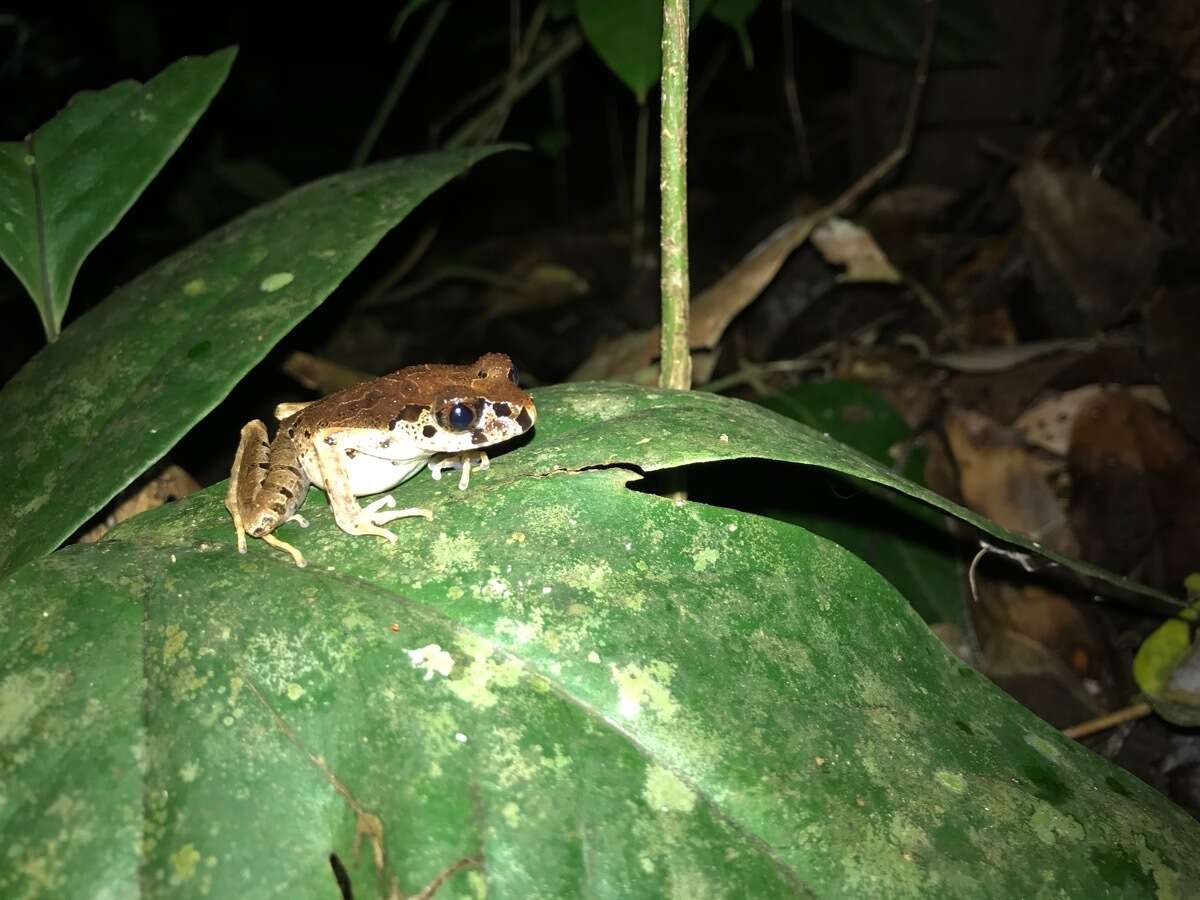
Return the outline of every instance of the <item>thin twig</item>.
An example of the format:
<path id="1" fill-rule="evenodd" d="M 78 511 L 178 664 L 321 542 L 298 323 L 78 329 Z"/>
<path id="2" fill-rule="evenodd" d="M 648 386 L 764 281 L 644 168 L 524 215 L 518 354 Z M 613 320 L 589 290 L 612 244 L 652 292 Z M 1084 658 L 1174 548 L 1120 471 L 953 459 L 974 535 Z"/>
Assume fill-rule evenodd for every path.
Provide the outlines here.
<path id="1" fill-rule="evenodd" d="M 459 871 L 470 866 L 483 866 L 483 860 L 481 856 L 462 858 L 450 864 L 437 874 L 426 887 L 412 897 L 412 900 L 430 900 L 444 882 Z"/>
<path id="2" fill-rule="evenodd" d="M 1153 712 L 1153 707 L 1147 702 L 1138 702 L 1115 712 L 1063 729 L 1064 736 L 1077 740 L 1129 721 L 1146 717 Z"/>
<path id="3" fill-rule="evenodd" d="M 520 36 L 521 6 L 520 0 L 510 0 L 509 33 L 509 46 L 510 66 L 515 64 L 521 40 Z"/>
<path id="4" fill-rule="evenodd" d="M 628 213 L 630 209 L 629 196 L 629 179 L 625 164 L 622 141 L 622 133 L 617 108 L 611 92 L 605 92 L 605 102 L 610 160 L 612 171 L 612 183 L 615 187 L 614 193 L 617 199 L 619 213 Z"/>
<path id="5" fill-rule="evenodd" d="M 430 13 L 413 47 L 407 54 L 395 77 L 351 159 L 350 168 L 358 168 L 364 164 L 374 149 L 383 128 L 391 116 L 396 104 L 423 57 L 449 7 L 449 0 L 442 0 Z"/>
<path id="6" fill-rule="evenodd" d="M 976 575 L 977 568 L 982 559 L 989 554 L 997 555 L 1018 563 L 1026 572 L 1031 573 L 1038 569 L 1031 554 L 1020 551 L 1011 550 L 994 544 L 980 538 L 980 549 L 973 558 L 968 569 L 968 579 L 971 602 L 964 611 L 964 630 L 968 646 L 976 666 L 982 666 L 984 659 L 982 647 L 974 622 L 972 609 L 978 602 L 979 596 Z"/>
<path id="7" fill-rule="evenodd" d="M 783 84 L 786 101 L 796 143 L 801 172 L 805 180 L 811 180 L 813 175 L 811 154 L 809 148 L 806 127 L 801 107 L 796 83 L 792 0 L 782 0 L 781 6 L 783 51 Z"/>
<path id="8" fill-rule="evenodd" d="M 443 282 L 450 281 L 464 281 L 480 284 L 525 296 L 535 296 L 537 292 L 526 280 L 515 278 L 475 266 L 448 264 L 440 267 L 419 280 L 412 282 L 380 299 L 368 305 L 364 304 L 361 309 L 377 309 L 395 305 L 413 296 L 418 295 Z"/>
<path id="9" fill-rule="evenodd" d="M 643 245 L 645 241 L 646 226 L 645 217 L 647 186 L 648 150 L 649 137 L 648 133 L 649 113 L 648 105 L 644 102 L 639 104 L 635 136 L 635 156 L 632 183 L 630 253 L 631 267 L 640 268 L 643 262 Z"/>
<path id="10" fill-rule="evenodd" d="M 938 300 L 928 288 L 916 278 L 906 277 L 905 284 L 917 298 L 920 303 L 938 323 L 942 330 L 942 333 L 948 336 L 956 349 L 963 350 L 963 342 L 955 330 L 954 324 Z"/>
<path id="11" fill-rule="evenodd" d="M 523 37 L 520 26 L 520 0 L 510 0 L 510 41 L 509 66 L 504 77 L 502 89 L 496 104 L 480 118 L 474 137 L 474 142 L 481 143 L 494 139 L 501 132 L 515 102 L 512 98 L 521 72 L 525 67 L 543 27 L 549 11 L 548 3 L 544 0 L 536 7 Z"/>
<path id="12" fill-rule="evenodd" d="M 812 353 L 798 358 L 760 363 L 745 361 L 737 371 L 699 386 L 697 390 L 718 393 L 743 384 L 754 383 L 761 375 L 778 373 L 782 374 L 807 372 L 824 369 L 827 363 Z"/>
<path id="13" fill-rule="evenodd" d="M 583 36 L 576 27 L 564 31 L 553 46 L 528 68 L 524 75 L 515 79 L 506 79 L 504 88 L 498 97 L 474 118 L 463 125 L 445 144 L 445 148 L 455 148 L 478 143 L 478 134 L 484 133 L 498 120 L 502 123 L 507 118 L 508 112 L 517 101 L 539 84 L 552 71 L 583 45 Z M 539 16 L 540 9 L 535 12 L 527 33 L 525 46 L 533 48 L 533 39 L 545 14 Z"/>
<path id="14" fill-rule="evenodd" d="M 710 89 L 724 65 L 730 52 L 730 42 L 725 42 L 720 45 L 714 53 L 710 54 L 705 63 L 705 68 L 698 78 L 691 78 L 692 85 L 689 89 L 689 112 L 695 118 L 696 110 L 701 107 Z"/>
<path id="15" fill-rule="evenodd" d="M 508 77 L 506 71 L 489 78 L 482 84 L 464 96 L 453 105 L 438 119 L 431 124 L 429 131 L 429 146 L 437 146 L 442 130 L 452 121 L 504 85 Z"/>
<path id="16" fill-rule="evenodd" d="M 979 563 L 987 553 L 989 545 L 985 543 L 973 558 L 968 569 L 968 580 L 970 592 L 969 602 L 963 611 L 964 634 L 971 662 L 976 668 L 982 669 L 985 661 L 982 645 L 975 623 L 974 614 L 974 609 L 979 602 L 979 597 L 976 579 L 976 570 Z"/>
<path id="17" fill-rule="evenodd" d="M 424 229 L 417 238 L 407 253 L 387 272 L 370 286 L 356 301 L 354 306 L 359 309 L 364 309 L 379 305 L 381 297 L 391 289 L 414 269 L 427 252 L 438 232 L 439 226 L 435 224 Z"/>
<path id="18" fill-rule="evenodd" d="M 1175 77 L 1176 72 L 1172 71 L 1148 92 L 1144 96 L 1133 112 L 1111 136 L 1096 154 L 1090 170 L 1092 177 L 1100 178 L 1109 159 L 1119 147 L 1123 145 L 1153 108 L 1165 97 Z"/>
<path id="19" fill-rule="evenodd" d="M 875 187 L 895 169 L 907 156 L 911 150 L 928 79 L 938 15 L 938 0 L 924 0 L 924 34 L 901 136 L 897 146 L 863 175 L 827 209 L 828 216 L 841 215 L 856 205 L 863 196 Z"/>
<path id="20" fill-rule="evenodd" d="M 798 357 L 761 363 L 743 361 L 738 370 L 720 378 L 709 381 L 697 388 L 703 391 L 717 393 L 748 383 L 759 384 L 754 380 L 764 375 L 777 373 L 784 374 L 828 369 L 830 365 L 829 358 L 843 342 L 854 340 L 860 336 L 900 318 L 901 314 L 896 311 L 887 312 L 854 330 L 843 339 L 831 340 L 818 345 L 803 355 Z M 766 394 L 770 388 L 765 390 L 758 393 Z"/>

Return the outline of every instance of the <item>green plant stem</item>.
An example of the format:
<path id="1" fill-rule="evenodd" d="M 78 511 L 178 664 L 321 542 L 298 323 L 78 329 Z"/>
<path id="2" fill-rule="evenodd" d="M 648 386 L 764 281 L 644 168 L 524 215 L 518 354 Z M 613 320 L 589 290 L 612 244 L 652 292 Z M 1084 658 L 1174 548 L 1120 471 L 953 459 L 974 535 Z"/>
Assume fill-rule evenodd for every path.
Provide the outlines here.
<path id="1" fill-rule="evenodd" d="M 686 168 L 687 126 L 686 110 L 689 13 L 689 0 L 663 0 L 661 119 L 661 273 L 662 323 L 660 387 L 687 389 L 691 387 L 691 361 L 689 345 L 689 291 Z"/>
<path id="2" fill-rule="evenodd" d="M 406 56 L 391 85 L 351 159 L 350 168 L 358 168 L 364 164 L 373 150 L 385 124 L 391 116 L 396 104 L 424 55 L 449 7 L 449 0 L 442 0 L 430 13 L 412 49 Z"/>
<path id="3" fill-rule="evenodd" d="M 513 83 L 506 83 L 506 87 L 496 99 L 478 115 L 463 125 L 444 145 L 448 150 L 481 142 L 476 137 L 476 132 L 485 126 L 507 117 L 508 111 L 518 100 L 539 84 L 555 69 L 583 45 L 583 35 L 573 27 L 559 36 L 555 45 L 530 67 L 528 71 Z"/>

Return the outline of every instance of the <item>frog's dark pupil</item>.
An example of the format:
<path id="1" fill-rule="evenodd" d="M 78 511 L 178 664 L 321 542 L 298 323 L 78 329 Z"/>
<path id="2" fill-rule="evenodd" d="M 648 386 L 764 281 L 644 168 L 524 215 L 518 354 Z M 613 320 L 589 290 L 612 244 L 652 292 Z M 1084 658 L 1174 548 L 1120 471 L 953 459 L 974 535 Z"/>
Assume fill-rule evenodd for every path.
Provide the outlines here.
<path id="1" fill-rule="evenodd" d="M 467 428 L 474 422 L 475 416 L 475 412 L 473 408 L 461 403 L 457 403 L 451 409 L 448 418 L 449 424 L 454 428 L 458 430 L 463 430 Z"/>

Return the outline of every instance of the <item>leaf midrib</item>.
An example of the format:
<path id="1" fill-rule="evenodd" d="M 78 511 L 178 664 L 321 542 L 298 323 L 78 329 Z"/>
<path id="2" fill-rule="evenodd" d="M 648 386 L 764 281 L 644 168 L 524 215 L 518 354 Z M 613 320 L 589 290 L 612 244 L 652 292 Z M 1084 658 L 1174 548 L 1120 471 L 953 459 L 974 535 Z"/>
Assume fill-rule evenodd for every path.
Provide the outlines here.
<path id="1" fill-rule="evenodd" d="M 26 166 L 29 170 L 34 202 L 35 231 L 38 259 L 38 270 L 40 301 L 36 302 L 48 342 L 52 342 L 58 338 L 58 319 L 53 308 L 54 304 L 51 294 L 46 229 L 45 207 L 42 195 L 37 154 L 34 145 L 35 134 L 29 134 L 24 141 L 27 156 L 30 161 Z"/>
<path id="2" fill-rule="evenodd" d="M 336 583 L 352 590 L 361 596 L 373 594 L 380 599 L 401 605 L 446 627 L 455 634 L 481 639 L 521 664 L 521 672 L 539 680 L 558 698 L 580 710 L 590 722 L 622 739 L 649 765 L 659 766 L 680 780 L 708 809 L 713 817 L 724 823 L 736 834 L 763 854 L 777 871 L 805 897 L 816 897 L 814 889 L 803 880 L 793 865 L 781 857 L 778 851 L 739 819 L 735 817 L 692 779 L 655 753 L 634 735 L 595 706 L 572 692 L 519 652 L 515 652 L 499 637 L 470 627 L 429 602 L 383 587 L 367 578 L 345 572 L 311 569 L 310 577 Z M 105 541 L 130 547 L 135 552 L 152 549 L 159 553 L 173 547 L 176 555 L 195 551 L 195 547 L 186 543 L 146 541 L 154 535 L 148 534 L 136 541 L 127 540 Z M 290 560 L 270 553 L 257 561 L 290 574 L 295 565 Z"/>

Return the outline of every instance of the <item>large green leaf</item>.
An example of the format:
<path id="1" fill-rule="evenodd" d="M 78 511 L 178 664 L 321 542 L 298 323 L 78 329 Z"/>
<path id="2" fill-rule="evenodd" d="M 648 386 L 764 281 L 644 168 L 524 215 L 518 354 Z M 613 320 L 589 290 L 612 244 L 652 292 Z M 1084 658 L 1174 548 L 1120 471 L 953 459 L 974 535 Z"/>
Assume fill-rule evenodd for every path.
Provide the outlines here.
<path id="1" fill-rule="evenodd" d="M 796 0 L 795 10 L 819 28 L 854 47 L 886 57 L 901 60 L 916 60 L 922 36 L 924 0 L 842 0 L 836 3 L 825 0 Z M 987 4 L 974 0 L 943 0 L 938 5 L 938 17 L 934 41 L 933 60 L 935 64 L 956 65 L 980 64 L 991 60 L 994 50 L 997 31 Z"/>
<path id="2" fill-rule="evenodd" d="M 775 495 L 773 513 L 833 541 L 857 554 L 890 581 L 908 600 L 927 623 L 963 623 L 963 601 L 954 541 L 945 528 L 942 513 L 909 497 L 886 490 L 863 490 L 872 486 L 845 479 L 842 484 L 792 500 L 793 506 L 783 507 Z M 802 384 L 762 398 L 763 405 L 822 432 L 862 452 L 887 468 L 897 469 L 890 453 L 914 438 L 910 429 L 879 393 L 861 382 L 833 381 Z M 919 445 L 906 454 L 900 472 L 914 484 L 924 485 L 923 472 L 928 453 Z"/>
<path id="3" fill-rule="evenodd" d="M 582 31 L 593 48 L 604 62 L 633 92 L 639 103 L 644 103 L 648 92 L 660 77 L 661 55 L 662 7 L 657 0 L 579 0 L 577 12 Z"/>
<path id="4" fill-rule="evenodd" d="M 430 505 L 436 518 L 404 521 L 397 545 L 338 532 L 317 492 L 304 508 L 312 527 L 283 529 L 311 560 L 306 570 L 257 541 L 238 557 L 219 486 L 126 523 L 99 545 L 70 547 L 21 569 L 0 588 L 0 844 L 0 896 L 334 897 L 332 855 L 359 897 L 414 893 L 456 860 L 472 860 L 436 896 L 567 897 L 1183 896 L 1200 877 L 1197 824 L 1149 787 L 1059 734 L 949 655 L 892 587 L 855 556 L 789 523 L 628 490 L 635 471 L 746 455 L 817 463 L 891 479 L 870 462 L 767 410 L 717 396 L 580 384 L 536 391 L 540 418 L 531 440 L 496 459 L 465 491 L 421 476 L 397 489 L 399 503 Z"/>
<path id="5" fill-rule="evenodd" d="M 186 58 L 173 64 L 149 82 L 122 81 L 104 90 L 78 93 L 64 110 L 22 142 L 0 143 L 0 256 L 18 276 L 38 308 L 48 339 L 57 338 L 76 276 L 86 256 L 109 233 L 188 134 L 226 78 L 236 51 L 232 48 L 204 57 Z"/>
<path id="6" fill-rule="evenodd" d="M 0 446 L 5 447 L 5 464 L 0 471 L 0 576 L 52 549 L 165 452 L 221 399 L 293 326 L 320 304 L 384 235 L 434 190 L 497 147 L 429 154 L 393 161 L 320 180 L 256 209 L 149 270 L 71 324 L 59 340 L 43 349 L 0 393 Z"/>

